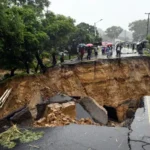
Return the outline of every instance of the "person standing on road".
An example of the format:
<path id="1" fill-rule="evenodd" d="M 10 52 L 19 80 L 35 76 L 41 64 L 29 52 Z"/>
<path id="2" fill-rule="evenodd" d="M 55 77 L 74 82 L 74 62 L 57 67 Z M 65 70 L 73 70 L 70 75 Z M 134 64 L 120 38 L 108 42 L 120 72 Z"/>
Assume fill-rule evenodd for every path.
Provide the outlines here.
<path id="1" fill-rule="evenodd" d="M 56 57 L 56 53 L 57 52 L 53 51 L 52 56 L 52 63 L 54 67 L 57 63 Z"/>
<path id="2" fill-rule="evenodd" d="M 77 57 L 79 61 L 80 59 L 80 54 L 79 47 L 77 47 Z"/>
<path id="3" fill-rule="evenodd" d="M 136 45 L 132 44 L 132 53 L 134 53 L 135 46 Z"/>
<path id="4" fill-rule="evenodd" d="M 106 49 L 107 58 L 109 58 L 111 55 L 111 50 L 110 46 L 107 46 Z"/>
<path id="5" fill-rule="evenodd" d="M 94 50 L 95 57 L 97 60 L 98 53 L 98 49 L 95 45 Z"/>
<path id="6" fill-rule="evenodd" d="M 117 58 L 118 56 L 120 59 L 121 55 L 121 51 L 122 47 L 120 43 L 119 46 L 118 44 L 116 50 L 117 54 Z"/>
<path id="7" fill-rule="evenodd" d="M 90 60 L 91 58 L 91 47 L 87 47 L 87 60 Z"/>
<path id="8" fill-rule="evenodd" d="M 83 46 L 79 48 L 80 56 L 81 62 L 83 59 L 83 55 L 84 57 L 85 50 L 84 46 Z"/>
<path id="9" fill-rule="evenodd" d="M 63 52 L 60 58 L 61 65 L 63 62 L 64 64 L 64 54 Z"/>

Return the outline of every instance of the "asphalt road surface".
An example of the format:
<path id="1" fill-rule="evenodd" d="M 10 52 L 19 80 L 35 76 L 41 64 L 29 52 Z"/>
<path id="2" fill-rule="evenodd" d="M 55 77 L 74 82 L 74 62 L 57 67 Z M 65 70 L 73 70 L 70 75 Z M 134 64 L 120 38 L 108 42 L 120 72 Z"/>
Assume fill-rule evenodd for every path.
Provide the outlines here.
<path id="1" fill-rule="evenodd" d="M 74 124 L 67 126 L 62 127 L 48 128 L 35 129 L 33 130 L 44 131 L 44 137 L 37 141 L 32 142 L 27 144 L 19 144 L 12 150 L 38 150 L 33 146 L 39 147 L 38 149 L 41 150 L 150 150 L 150 96 L 146 96 L 145 98 L 144 96 L 144 107 L 140 108 L 136 111 L 135 117 L 132 124 L 130 128 L 112 127 L 99 126 L 81 125 L 74 125 Z M 4 148 L 0 147 L 0 150 L 7 150 Z"/>
<path id="2" fill-rule="evenodd" d="M 123 47 L 121 51 L 122 55 L 121 53 L 121 58 L 127 57 L 140 56 L 135 49 L 133 52 L 132 49 L 124 48 Z M 103 59 L 108 59 L 107 56 L 106 55 L 102 55 L 101 48 L 98 53 L 98 57 L 96 59 L 93 53 L 91 57 L 91 60 L 87 60 L 87 53 L 84 54 L 84 57 L 83 62 L 92 61 Z M 79 58 L 75 58 L 75 59 L 65 61 L 64 65 L 65 64 L 72 64 L 77 63 L 82 61 L 77 59 Z M 113 54 L 109 59 L 116 59 L 117 58 L 116 55 L 116 51 L 117 50 L 113 49 Z"/>

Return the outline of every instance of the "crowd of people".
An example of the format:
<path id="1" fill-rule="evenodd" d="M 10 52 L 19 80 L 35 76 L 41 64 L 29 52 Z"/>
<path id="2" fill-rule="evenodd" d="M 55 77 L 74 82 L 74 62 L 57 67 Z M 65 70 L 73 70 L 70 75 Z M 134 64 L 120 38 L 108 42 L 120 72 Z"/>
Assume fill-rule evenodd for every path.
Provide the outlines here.
<path id="1" fill-rule="evenodd" d="M 135 53 L 135 50 L 137 50 L 136 52 L 140 51 L 138 50 L 143 48 L 140 48 L 144 45 L 139 45 L 139 46 L 134 43 L 119 43 L 115 45 L 110 44 L 104 45 L 106 46 L 101 46 L 101 51 L 102 55 L 106 55 L 107 59 L 108 58 L 112 57 L 114 51 L 116 51 L 116 57 L 120 58 L 122 53 L 122 49 L 124 48 L 128 49 L 132 49 L 132 53 Z M 84 44 L 79 44 L 77 47 L 77 56 L 78 60 L 79 60 L 83 61 L 83 57 L 84 58 L 88 60 L 92 60 L 90 59 L 94 56 L 97 60 L 98 54 L 98 52 L 99 46 L 94 46 L 96 45 L 91 44 L 91 46 L 87 46 Z M 63 62 L 64 64 L 64 54 L 62 54 L 60 58 L 61 65 Z M 56 60 L 55 55 L 53 56 L 52 54 L 53 59 L 53 63 L 54 65 L 56 64 Z"/>
<path id="2" fill-rule="evenodd" d="M 95 59 L 96 57 L 97 59 L 98 53 L 98 47 L 96 46 L 86 46 L 88 47 L 84 46 L 79 46 L 78 48 L 77 46 L 78 60 L 81 60 L 82 61 L 85 54 L 87 51 L 87 57 L 86 55 L 87 60 L 91 60 L 91 56 L 92 56 L 94 50 Z"/>

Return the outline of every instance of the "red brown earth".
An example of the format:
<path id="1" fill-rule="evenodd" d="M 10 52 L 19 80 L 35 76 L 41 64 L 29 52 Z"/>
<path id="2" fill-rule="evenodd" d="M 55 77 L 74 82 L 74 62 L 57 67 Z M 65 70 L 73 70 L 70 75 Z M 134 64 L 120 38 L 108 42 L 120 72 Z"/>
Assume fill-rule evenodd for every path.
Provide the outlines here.
<path id="1" fill-rule="evenodd" d="M 126 117 L 126 113 L 129 108 L 129 99 L 134 103 L 133 111 L 138 106 L 139 100 L 142 96 L 150 94 L 150 61 L 148 58 L 144 58 L 140 57 L 142 58 L 126 59 L 122 60 L 120 65 L 118 64 L 118 60 L 100 61 L 95 64 L 93 63 L 85 63 L 68 66 L 65 66 L 63 69 L 59 68 L 50 69 L 46 74 L 42 75 L 36 75 L 17 78 L 14 78 L 0 85 L 0 96 L 8 88 L 13 88 L 12 92 L 4 106 L 0 111 L 0 118 L 1 118 L 13 111 L 27 104 L 28 106 L 30 103 L 30 107 L 34 107 L 38 100 L 37 95 L 41 95 L 44 100 L 60 92 L 64 93 L 71 96 L 80 96 L 82 97 L 87 96 L 91 97 L 97 101 L 100 105 L 104 106 L 109 106 L 113 107 L 117 110 L 117 114 L 119 121 L 123 121 Z"/>

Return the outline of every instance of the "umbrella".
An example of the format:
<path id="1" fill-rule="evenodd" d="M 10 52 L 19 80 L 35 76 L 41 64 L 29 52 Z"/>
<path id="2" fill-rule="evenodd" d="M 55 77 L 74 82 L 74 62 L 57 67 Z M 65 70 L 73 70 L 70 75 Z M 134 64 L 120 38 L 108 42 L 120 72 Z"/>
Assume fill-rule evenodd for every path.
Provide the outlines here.
<path id="1" fill-rule="evenodd" d="M 87 46 L 83 43 L 82 43 L 77 46 L 79 47 L 83 47 Z"/>
<path id="2" fill-rule="evenodd" d="M 102 46 L 107 46 L 107 42 L 102 42 Z"/>
<path id="3" fill-rule="evenodd" d="M 87 47 L 92 47 L 94 45 L 90 43 L 85 46 Z"/>
<path id="4" fill-rule="evenodd" d="M 107 43 L 107 46 L 112 46 L 114 44 L 110 43 Z"/>

